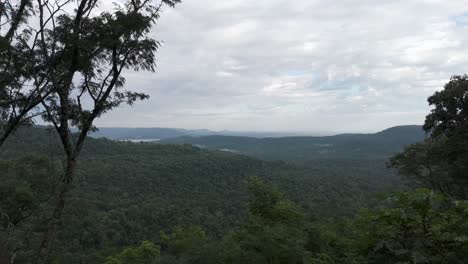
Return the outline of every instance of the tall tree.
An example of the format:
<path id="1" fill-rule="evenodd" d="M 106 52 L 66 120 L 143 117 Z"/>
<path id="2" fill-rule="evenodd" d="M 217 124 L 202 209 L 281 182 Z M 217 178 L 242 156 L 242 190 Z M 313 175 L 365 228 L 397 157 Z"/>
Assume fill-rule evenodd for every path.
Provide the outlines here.
<path id="1" fill-rule="evenodd" d="M 160 45 L 158 41 L 151 38 L 149 34 L 160 15 L 161 8 L 165 5 L 173 7 L 181 0 L 128 0 L 115 5 L 113 9 L 103 11 L 98 7 L 106 1 L 94 0 L 41 0 L 31 1 L 23 0 L 16 6 L 13 1 L 0 1 L 0 18 L 9 20 L 2 24 L 9 25 L 9 29 L 0 39 L 0 50 L 2 54 L 0 62 L 2 73 L 0 77 L 0 113 L 5 126 L 0 142 L 1 146 L 12 130 L 22 122 L 40 114 L 46 122 L 52 124 L 58 134 L 63 147 L 64 161 L 63 184 L 58 196 L 55 210 L 49 221 L 36 259 L 36 263 L 43 263 L 47 261 L 51 243 L 65 206 L 66 198 L 76 173 L 77 162 L 88 133 L 94 129 L 93 122 L 103 114 L 125 103 L 131 104 L 149 97 L 145 94 L 123 89 L 125 81 L 122 72 L 132 70 L 154 71 L 156 64 L 155 54 Z M 29 17 L 37 23 L 24 23 Z M 74 127 L 79 131 L 75 134 L 70 130 Z"/>
<path id="2" fill-rule="evenodd" d="M 403 152 L 394 156 L 390 161 L 390 165 L 398 169 L 400 173 L 407 176 L 417 184 L 426 187 L 437 190 L 449 195 L 464 199 L 468 198 L 468 152 L 468 75 L 453 76 L 445 86 L 443 90 L 437 92 L 428 99 L 429 104 L 434 107 L 427 116 L 423 127 L 429 136 L 424 142 L 411 145 Z"/>
<path id="3" fill-rule="evenodd" d="M 429 105 L 434 107 L 426 117 L 426 120 L 424 126 L 425 131 L 431 134 L 431 138 L 449 137 L 448 138 L 458 136 L 467 137 L 468 133 L 468 75 L 456 75 L 451 78 L 442 91 L 438 91 L 428 98 Z"/>
<path id="4" fill-rule="evenodd" d="M 0 132 L 0 146 L 4 143 L 16 125 L 25 118 L 30 109 L 32 104 L 28 101 L 34 97 L 27 89 L 22 89 L 30 78 L 30 65 L 29 60 L 25 60 L 27 43 L 30 36 L 27 32 L 22 30 L 22 26 L 30 16 L 32 9 L 32 0 L 12 1 L 7 0 L 5 1 L 0 1 Z"/>
<path id="5" fill-rule="evenodd" d="M 31 123 L 33 119 L 43 113 L 43 109 L 39 107 L 44 100 L 54 92 L 54 87 L 51 83 L 55 62 L 63 57 L 54 40 L 49 40 L 50 32 L 55 31 L 57 24 L 56 22 L 59 16 L 66 14 L 66 9 L 75 1 L 69 0 L 26 0 L 16 1 L 6 0 L 0 2 L 0 133 L 0 148 L 17 127 L 25 123 Z M 50 42 L 52 46 L 47 46 Z"/>

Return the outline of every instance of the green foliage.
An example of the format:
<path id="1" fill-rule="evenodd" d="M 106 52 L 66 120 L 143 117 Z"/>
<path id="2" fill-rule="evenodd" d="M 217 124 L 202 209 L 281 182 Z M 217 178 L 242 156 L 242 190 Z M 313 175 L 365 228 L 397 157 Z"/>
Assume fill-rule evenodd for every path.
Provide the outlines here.
<path id="1" fill-rule="evenodd" d="M 173 230 L 172 234 L 168 235 L 163 232 L 161 234 L 161 242 L 167 250 L 169 252 L 175 255 L 182 254 L 185 252 L 190 252 L 191 248 L 195 245 L 201 245 L 207 242 L 207 236 L 205 232 L 201 227 L 197 226 L 193 226 L 185 229 L 178 227 Z"/>
<path id="2" fill-rule="evenodd" d="M 308 252 L 304 249 L 307 243 L 308 235 L 307 224 L 305 220 L 305 215 L 299 207 L 284 198 L 282 194 L 274 187 L 263 182 L 257 178 L 250 178 L 249 183 L 250 196 L 249 203 L 249 216 L 238 231 L 232 237 L 240 249 L 239 263 L 244 263 L 248 262 L 257 263 L 302 263 Z"/>
<path id="3" fill-rule="evenodd" d="M 421 189 L 414 192 L 405 192 L 388 198 L 380 208 L 361 212 L 356 220 L 355 240 L 353 246 L 357 247 L 358 254 L 366 258 L 366 263 L 466 263 L 468 259 L 468 201 L 453 201 L 430 190 Z"/>
<path id="4" fill-rule="evenodd" d="M 2 227 L 7 228 L 10 226 L 16 226 L 39 210 L 41 206 L 53 196 L 55 188 L 57 184 L 57 176 L 48 159 L 40 156 L 30 156 L 17 160 L 0 161 L 0 216 Z"/>
<path id="5" fill-rule="evenodd" d="M 34 253 L 33 249 L 37 244 L 38 232 L 42 231 L 43 225 L 42 224 L 46 214 L 50 213 L 50 202 L 55 193 L 57 186 L 59 186 L 58 176 L 54 166 L 49 159 L 43 156 L 28 156 L 14 160 L 0 160 L 0 237 L 1 245 L 11 256 L 15 256 L 15 263 L 29 263 Z"/>
<path id="6" fill-rule="evenodd" d="M 464 263 L 468 260 L 468 202 L 451 200 L 440 194 L 425 189 L 397 194 L 386 199 L 379 207 L 363 211 L 352 220 L 348 219 L 344 222 L 327 220 L 320 222 L 307 216 L 306 212 L 288 200 L 273 186 L 257 178 L 249 178 L 249 213 L 242 221 L 238 227 L 227 233 L 220 239 L 208 236 L 201 227 L 175 228 L 170 234 L 162 233 L 159 239 L 162 251 L 160 263 L 276 263 L 299 263 L 322 264 L 345 263 Z"/>
<path id="7" fill-rule="evenodd" d="M 443 90 L 437 92 L 428 99 L 429 104 L 434 107 L 426 117 L 424 128 L 430 136 L 430 138 L 420 143 L 414 144 L 406 148 L 404 152 L 393 157 L 390 163 L 390 165 L 398 169 L 400 173 L 408 177 L 421 186 L 440 191 L 448 195 L 461 199 L 468 199 L 468 151 L 468 75 L 461 76 L 453 76 L 445 86 Z"/>
<path id="8" fill-rule="evenodd" d="M 160 250 L 158 246 L 157 246 L 151 242 L 147 241 L 143 241 L 140 246 L 127 248 L 120 253 L 115 256 L 108 257 L 105 264 L 155 264 L 159 263 Z"/>
<path id="9" fill-rule="evenodd" d="M 55 263 L 104 263 L 108 264 L 147 263 L 179 264 L 192 263 L 202 264 L 241 263 L 311 263 L 315 264 L 352 263 L 466 263 L 468 253 L 468 220 L 468 205 L 466 201 L 455 202 L 433 191 L 421 190 L 394 195 L 383 201 L 379 207 L 361 212 L 354 220 L 349 218 L 337 219 L 312 217 L 310 212 L 291 201 L 273 185 L 258 177 L 246 178 L 247 185 L 241 184 L 249 193 L 241 200 L 247 203 L 246 213 L 237 213 L 237 218 L 228 224 L 226 217 L 228 212 L 209 220 L 210 211 L 202 211 L 202 203 L 207 203 L 206 197 L 197 205 L 186 201 L 192 200 L 189 187 L 185 190 L 188 200 L 178 200 L 173 196 L 166 200 L 156 197 L 148 199 L 149 192 L 144 193 L 145 200 L 137 194 L 144 190 L 138 178 L 126 177 L 126 189 L 120 188 L 113 190 L 109 196 L 104 190 L 118 186 L 120 181 L 112 178 L 102 179 L 109 184 L 100 188 L 98 182 L 91 184 L 85 174 L 81 174 L 82 179 L 73 195 L 63 223 L 64 228 L 59 233 L 53 253 Z M 9 182 L 16 186 L 30 186 L 30 197 L 41 200 L 50 191 L 47 176 L 53 167 L 45 157 L 25 160 L 2 161 L 2 170 L 18 182 Z M 179 172 L 184 171 L 180 164 L 185 164 L 196 156 L 202 155 L 204 161 L 214 158 L 213 153 L 187 146 L 183 147 L 122 143 L 98 140 L 99 145 L 91 145 L 86 151 L 102 149 L 107 153 L 118 153 L 133 163 L 138 161 L 125 153 L 111 148 L 120 145 L 138 157 L 139 150 L 149 155 L 155 147 L 166 159 L 172 155 L 181 159 L 176 167 Z M 37 243 L 37 225 L 40 221 L 40 215 L 34 216 L 21 221 L 15 230 L 2 233 L 3 238 L 9 237 L 8 249 L 16 254 L 18 263 L 27 263 Z M 251 159 L 227 153 L 215 152 L 224 159 L 214 160 L 210 167 L 226 158 L 241 157 L 242 163 L 232 165 L 236 167 Z M 100 195 L 82 189 L 88 184 L 96 187 Z M 184 182 L 179 177 L 168 190 Z M 178 207 L 169 210 L 168 204 L 178 202 Z M 106 165 L 111 159 L 102 159 L 100 164 Z M 132 191 L 131 181 L 140 187 Z M 46 205 L 41 203 L 38 208 L 48 210 Z M 142 181 L 150 184 L 151 177 Z M 227 165 L 218 171 L 226 172 Z M 129 246 L 145 241 L 139 246 Z M 125 165 L 115 169 L 123 170 Z M 88 169 L 98 169 L 96 165 Z M 106 148 L 99 144 L 108 144 Z M 18 198 L 18 204 L 24 201 Z M 201 218 L 197 219 L 197 210 Z M 189 214 L 184 220 L 183 214 Z M 221 223 L 225 228 L 218 228 Z M 100 196 L 100 204 L 96 202 Z M 11 209 L 19 208 L 11 205 Z"/>
<path id="10" fill-rule="evenodd" d="M 437 91 L 430 97 L 428 99 L 429 104 L 434 107 L 426 118 L 424 129 L 434 138 L 442 136 L 450 137 L 458 135 L 463 135 L 466 137 L 468 134 L 468 75 L 454 75 L 444 87 L 443 91 Z"/>
<path id="11" fill-rule="evenodd" d="M 416 186 L 426 186 L 434 190 L 448 194 L 453 193 L 463 193 L 462 190 L 458 191 L 461 187 L 452 176 L 452 172 L 454 168 L 449 165 L 446 161 L 447 154 L 447 148 L 444 140 L 433 140 L 429 139 L 423 142 L 411 145 L 405 148 L 405 151 L 396 155 L 390 159 L 389 165 L 398 169 L 398 172 L 406 177 L 410 182 Z"/>
<path id="12" fill-rule="evenodd" d="M 166 264 L 173 263 L 188 263 L 199 264 L 222 263 L 224 246 L 223 244 L 208 237 L 205 231 L 200 226 L 193 226 L 186 228 L 176 227 L 169 236 L 163 232 L 161 235 L 161 246 L 164 250 L 164 254 L 160 262 Z"/>
<path id="13" fill-rule="evenodd" d="M 242 222 L 239 227 L 228 233 L 220 240 L 209 237 L 201 227 L 194 226 L 186 228 L 176 227 L 171 234 L 161 233 L 160 242 L 163 253 L 161 257 L 161 263 L 197 263 L 202 264 L 213 263 L 306 263 L 307 259 L 316 256 L 307 250 L 309 239 L 316 239 L 309 228 L 310 224 L 306 220 L 306 216 L 302 209 L 284 198 L 282 194 L 273 186 L 264 182 L 257 178 L 250 178 L 249 183 L 250 198 L 249 203 L 249 214 Z M 326 258 L 321 255 L 317 255 L 317 259 Z"/>
<path id="14" fill-rule="evenodd" d="M 249 206 L 248 208 L 252 218 L 256 218 L 266 224 L 278 222 L 300 222 L 304 216 L 302 212 L 292 203 L 284 198 L 283 194 L 277 190 L 275 186 L 266 183 L 257 178 L 249 178 L 249 183 L 248 187 L 250 192 Z"/>

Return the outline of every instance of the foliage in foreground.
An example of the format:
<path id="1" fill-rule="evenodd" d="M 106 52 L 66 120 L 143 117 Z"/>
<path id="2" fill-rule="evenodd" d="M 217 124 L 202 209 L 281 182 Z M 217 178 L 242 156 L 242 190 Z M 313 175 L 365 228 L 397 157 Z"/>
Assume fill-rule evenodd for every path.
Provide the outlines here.
<path id="1" fill-rule="evenodd" d="M 84 263 L 104 263 L 108 264 L 147 263 L 279 263 L 466 263 L 468 259 L 468 201 L 454 201 L 436 192 L 424 189 L 396 194 L 382 201 L 379 206 L 362 211 L 352 218 L 328 219 L 302 208 L 286 198 L 276 187 L 258 178 L 251 178 L 248 182 L 249 196 L 247 200 L 247 213 L 241 221 L 218 235 L 203 227 L 187 223 L 168 231 L 151 234 L 150 239 L 132 247 L 120 236 L 121 245 L 101 245 L 96 236 L 114 235 L 112 226 L 130 229 L 120 235 L 132 235 L 135 226 L 117 214 L 97 215 L 83 213 L 90 210 L 85 203 L 74 208 L 84 207 L 68 216 L 78 221 L 73 215 L 80 215 L 84 217 L 73 233 L 61 233 L 59 240 L 84 246 L 79 252 L 55 251 L 54 263 L 75 263 L 77 255 L 82 254 L 79 259 Z M 34 251 L 27 251 L 38 242 L 42 212 L 48 210 L 47 203 L 48 195 L 54 187 L 47 184 L 54 181 L 46 177 L 53 169 L 46 159 L 39 158 L 2 163 L 3 179 L 0 190 L 0 197 L 10 197 L 2 200 L 2 210 L 10 216 L 3 219 L 2 238 L 15 253 L 16 263 L 27 263 Z M 6 221 L 21 213 L 29 216 L 17 223 L 13 230 L 13 223 Z M 93 222 L 101 222 L 101 229 L 95 229 Z M 41 186 L 38 193 L 34 186 Z M 102 247 L 97 252 L 94 247 Z M 82 201 L 73 201 L 79 205 Z M 73 223 L 66 219 L 66 224 Z"/>
<path id="2" fill-rule="evenodd" d="M 468 201 L 454 201 L 445 197 L 441 194 L 425 189 L 420 189 L 416 191 L 401 193 L 391 197 L 384 201 L 380 208 L 364 211 L 358 215 L 356 222 L 357 238 L 356 243 L 359 253 L 366 258 L 369 263 L 467 263 L 468 259 Z"/>
<path id="3" fill-rule="evenodd" d="M 163 250 L 161 255 L 139 263 L 275 263 L 443 263 L 468 263 L 468 201 L 453 201 L 440 194 L 425 189 L 397 194 L 386 199 L 379 208 L 364 210 L 351 220 L 345 230 L 332 230 L 332 224 L 324 225 L 316 220 L 311 220 L 303 210 L 284 198 L 275 188 L 256 179 L 251 179 L 250 186 L 249 214 L 240 226 L 220 239 L 209 239 L 200 227 L 177 228 L 172 235 L 162 235 L 163 241 L 160 246 Z M 116 259 L 121 262 L 109 262 L 106 264 L 129 264 L 135 262 L 126 262 L 122 256 L 130 249 L 126 249 L 110 259 Z M 151 248 L 159 248 L 155 244 L 151 244 Z"/>

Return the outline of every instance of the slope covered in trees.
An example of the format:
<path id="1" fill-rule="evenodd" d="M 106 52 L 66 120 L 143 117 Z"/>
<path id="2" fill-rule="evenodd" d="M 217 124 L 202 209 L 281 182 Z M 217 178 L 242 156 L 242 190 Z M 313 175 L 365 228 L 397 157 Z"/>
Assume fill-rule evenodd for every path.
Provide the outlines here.
<path id="1" fill-rule="evenodd" d="M 385 263 L 443 263 L 460 264 L 468 262 L 468 243 L 466 237 L 468 230 L 468 201 L 455 201 L 426 189 L 396 194 L 386 199 L 379 208 L 365 210 L 345 222 L 333 223 L 317 220 L 312 214 L 288 200 L 275 187 L 252 177 L 249 181 L 249 192 L 248 213 L 239 225 L 220 239 L 207 236 L 204 230 L 199 227 L 177 228 L 169 235 L 162 233 L 158 242 L 143 241 L 140 246 L 129 247 L 121 252 L 107 258 L 106 264 L 155 263 L 307 263 L 315 264 L 354 263 L 378 264 Z"/>
<path id="2" fill-rule="evenodd" d="M 425 133 L 420 126 L 402 126 L 400 127 L 395 127 L 373 134 L 343 134 L 334 136 L 316 137 L 255 138 L 243 137 L 219 136 L 189 137 L 182 137 L 162 140 L 160 143 L 167 144 L 189 144 L 211 149 L 223 150 L 241 153 L 269 160 L 282 160 L 297 163 L 305 163 L 315 160 L 343 159 L 350 160 L 378 159 L 382 158 L 387 159 L 397 152 L 402 150 L 404 146 L 421 141 L 425 138 Z"/>
<path id="3" fill-rule="evenodd" d="M 54 255 L 81 261 L 100 260 L 112 250 L 146 240 L 156 240 L 160 231 L 169 231 L 175 226 L 199 225 L 204 227 L 210 236 L 219 236 L 237 223 L 245 216 L 247 197 L 246 179 L 255 176 L 278 185 L 288 198 L 324 217 L 352 214 L 359 206 L 370 205 L 377 194 L 398 190 L 400 180 L 389 171 L 379 175 L 365 174 L 346 167 L 330 169 L 325 165 L 314 169 L 294 166 L 281 162 L 264 161 L 228 152 L 207 150 L 187 145 L 165 145 L 145 143 L 118 142 L 105 139 L 90 139 L 83 149 L 83 155 L 79 162 L 79 174 L 59 234 Z M 2 159 L 6 162 L 39 154 L 39 160 L 54 161 L 46 163 L 49 170 L 58 170 L 62 164 L 58 161 L 62 154 L 55 143 L 58 139 L 50 129 L 42 127 L 21 128 L 6 144 L 0 152 Z M 1 178 L 9 178 L 12 174 L 1 172 Z M 24 166 L 30 168 L 34 165 L 23 161 Z M 335 170 L 342 170 L 339 175 Z M 44 216 L 37 215 L 38 220 Z M 34 208 L 42 208 L 41 204 Z M 31 233 L 39 233 L 40 229 Z"/>
<path id="4" fill-rule="evenodd" d="M 214 135 L 235 136 L 253 137 L 257 138 L 270 137 L 276 137 L 295 136 L 299 135 L 298 133 L 278 132 L 253 132 L 231 131 L 226 130 L 220 131 L 216 131 L 204 129 L 192 129 L 166 128 L 159 128 L 155 127 L 149 128 L 137 128 L 115 127 L 100 127 L 98 131 L 90 133 L 91 137 L 99 138 L 103 137 L 118 140 L 145 140 L 147 141 L 174 138 L 186 136 L 193 136 L 193 137 Z"/>

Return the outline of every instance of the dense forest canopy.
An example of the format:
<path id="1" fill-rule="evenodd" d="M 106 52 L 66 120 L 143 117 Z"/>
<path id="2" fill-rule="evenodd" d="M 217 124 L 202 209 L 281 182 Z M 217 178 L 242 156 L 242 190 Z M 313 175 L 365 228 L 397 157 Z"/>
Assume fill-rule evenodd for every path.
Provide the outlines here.
<path id="1" fill-rule="evenodd" d="M 242 155 L 221 151 L 212 151 L 186 145 L 179 146 L 111 141 L 104 139 L 90 139 L 83 150 L 86 155 L 79 163 L 79 176 L 74 187 L 70 208 L 67 212 L 59 236 L 64 242 L 78 236 L 85 236 L 75 244 L 58 243 L 66 247 L 56 249 L 59 256 L 67 252 L 77 261 L 90 258 L 88 254 L 107 254 L 107 250 L 137 243 L 145 239 L 155 241 L 160 231 L 168 232 L 176 226 L 201 225 L 211 237 L 219 237 L 242 219 L 246 213 L 247 191 L 246 180 L 253 175 L 278 185 L 290 199 L 324 217 L 333 217 L 353 214 L 361 206 L 368 206 L 375 202 L 378 194 L 399 190 L 401 185 L 399 177 L 382 166 L 343 163 L 332 168 L 326 163 L 312 167 L 298 167 L 279 161 L 274 162 L 255 159 Z M 34 152 L 42 160 L 56 159 L 57 162 L 42 164 L 49 170 L 60 168 L 61 150 L 55 145 L 58 139 L 51 129 L 37 127 L 21 128 L 5 146 L 1 153 L 3 159 L 22 164 L 27 168 L 33 165 L 26 162 Z M 2 175 L 8 179 L 9 174 Z"/>

